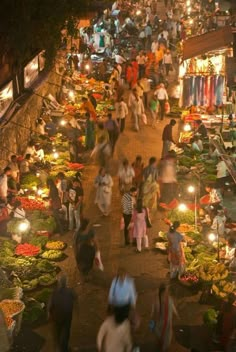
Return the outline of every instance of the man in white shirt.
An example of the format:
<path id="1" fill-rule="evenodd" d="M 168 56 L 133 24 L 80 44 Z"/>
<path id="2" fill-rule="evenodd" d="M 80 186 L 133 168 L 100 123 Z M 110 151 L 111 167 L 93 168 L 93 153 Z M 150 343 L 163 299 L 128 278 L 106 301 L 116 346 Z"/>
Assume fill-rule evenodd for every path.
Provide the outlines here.
<path id="1" fill-rule="evenodd" d="M 220 160 L 217 164 L 216 168 L 217 170 L 217 181 L 216 183 L 218 188 L 224 187 L 226 182 L 228 178 L 228 169 L 226 164 L 224 160 Z"/>
<path id="2" fill-rule="evenodd" d="M 132 118 L 134 122 L 134 127 L 135 131 L 139 131 L 139 121 L 144 113 L 145 112 L 143 103 L 142 99 L 138 96 L 136 89 L 134 89 L 129 98 L 128 106 L 130 107 L 132 114 Z"/>
<path id="3" fill-rule="evenodd" d="M 8 187 L 8 176 L 12 175 L 11 174 L 11 170 L 10 167 L 6 167 L 4 170 L 3 174 L 0 177 L 0 197 L 2 200 L 6 202 L 7 201 Z"/>
<path id="4" fill-rule="evenodd" d="M 147 59 L 146 55 L 142 52 L 140 52 L 138 56 L 136 58 L 137 64 L 138 62 L 139 70 L 139 79 L 141 79 L 145 74 L 145 65 L 147 61 Z"/>
<path id="5" fill-rule="evenodd" d="M 115 61 L 116 63 L 122 65 L 125 61 L 126 63 L 126 59 L 120 55 L 119 54 L 115 54 Z"/>
<path id="6" fill-rule="evenodd" d="M 151 49 L 152 53 L 154 53 L 155 55 L 155 53 L 158 49 L 159 45 L 157 40 L 156 39 L 152 42 Z"/>
<path id="7" fill-rule="evenodd" d="M 116 118 L 119 124 L 120 132 L 121 134 L 124 131 L 125 127 L 125 119 L 128 114 L 128 109 L 127 105 L 124 101 L 122 97 L 120 100 L 115 103 Z"/>
<path id="8" fill-rule="evenodd" d="M 158 89 L 154 92 L 154 97 L 155 95 L 158 101 L 159 101 L 160 111 L 160 119 L 163 120 L 165 115 L 165 102 L 168 101 L 168 96 L 167 92 L 163 83 L 161 83 Z"/>

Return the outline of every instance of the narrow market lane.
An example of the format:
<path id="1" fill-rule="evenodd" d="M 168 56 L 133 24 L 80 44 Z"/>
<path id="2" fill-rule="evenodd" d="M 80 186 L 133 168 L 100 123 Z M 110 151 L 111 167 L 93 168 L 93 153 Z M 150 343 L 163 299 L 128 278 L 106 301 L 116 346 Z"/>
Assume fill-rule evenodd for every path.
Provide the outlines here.
<path id="1" fill-rule="evenodd" d="M 153 248 L 153 243 L 159 231 L 167 228 L 162 219 L 164 214 L 156 211 L 153 215 L 153 227 L 149 230 L 150 250 L 139 255 L 132 246 L 124 247 L 123 231 L 120 231 L 121 207 L 121 198 L 118 188 L 117 174 L 119 162 L 126 157 L 132 162 L 137 155 L 142 155 L 145 165 L 151 155 L 160 158 L 162 145 L 161 136 L 164 126 L 169 122 L 167 118 L 154 129 L 149 125 L 142 127 L 139 133 L 133 131 L 130 116 L 129 116 L 126 130 L 119 138 L 114 158 L 109 165 L 115 183 L 112 198 L 112 210 L 108 219 L 102 216 L 94 203 L 95 193 L 93 183 L 98 170 L 98 164 L 89 164 L 85 169 L 83 180 L 85 192 L 85 214 L 95 223 L 102 226 L 95 228 L 105 269 L 103 274 L 95 269 L 90 282 L 85 284 L 81 283 L 81 279 L 75 262 L 72 247 L 72 233 L 67 234 L 65 240 L 68 244 L 67 252 L 68 257 L 61 265 L 62 269 L 68 276 L 70 286 L 76 289 L 79 299 L 79 314 L 75 311 L 72 327 L 71 338 L 71 345 L 74 350 L 85 351 L 91 346 L 91 351 L 95 351 L 95 344 L 97 331 L 106 314 L 108 290 L 111 282 L 119 266 L 127 267 L 128 272 L 134 277 L 138 292 L 138 310 L 141 316 L 141 326 L 136 335 L 138 344 L 146 344 L 143 351 L 152 350 L 154 344 L 153 337 L 148 328 L 151 309 L 151 303 L 154 292 L 162 281 L 169 282 L 168 273 L 169 269 L 166 256 L 156 252 Z M 173 287 L 174 296 L 177 301 L 177 305 L 181 319 L 177 324 L 191 325 L 193 313 L 195 317 L 194 326 L 198 320 L 201 324 L 202 312 L 207 308 L 197 305 L 198 296 L 191 298 L 191 312 L 188 311 L 188 300 L 182 296 L 183 290 L 179 287 Z M 37 330 L 39 334 L 46 337 L 45 345 L 42 351 L 49 351 L 52 344 L 52 336 L 48 332 L 48 325 Z M 178 343 L 173 341 L 173 351 L 183 352 L 187 350 Z M 178 126 L 174 133 L 178 134 Z"/>

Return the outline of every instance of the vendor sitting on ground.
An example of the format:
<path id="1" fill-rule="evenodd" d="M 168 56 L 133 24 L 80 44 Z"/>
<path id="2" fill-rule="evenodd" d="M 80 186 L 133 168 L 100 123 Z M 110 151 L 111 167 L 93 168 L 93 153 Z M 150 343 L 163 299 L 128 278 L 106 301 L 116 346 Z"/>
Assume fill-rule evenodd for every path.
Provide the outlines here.
<path id="1" fill-rule="evenodd" d="M 222 210 L 222 207 L 218 208 L 216 212 L 217 212 L 213 220 L 211 228 L 212 230 L 217 232 L 219 236 L 224 237 L 225 233 L 225 229 L 226 217 L 223 209 Z"/>
<path id="2" fill-rule="evenodd" d="M 194 136 L 195 137 L 191 139 L 191 150 L 194 152 L 201 153 L 203 150 L 203 144 L 201 139 L 199 135 L 198 134 Z"/>
<path id="3" fill-rule="evenodd" d="M 202 138 L 206 138 L 208 137 L 208 133 L 206 128 L 202 121 L 203 120 L 196 120 L 196 123 L 197 127 L 195 135 L 197 133 L 201 135 Z"/>
<path id="4" fill-rule="evenodd" d="M 235 258 L 235 254 L 236 242 L 234 238 L 230 237 L 227 241 L 225 247 L 223 247 L 220 253 L 220 258 L 224 260 L 224 263 L 230 265 L 234 259 Z"/>

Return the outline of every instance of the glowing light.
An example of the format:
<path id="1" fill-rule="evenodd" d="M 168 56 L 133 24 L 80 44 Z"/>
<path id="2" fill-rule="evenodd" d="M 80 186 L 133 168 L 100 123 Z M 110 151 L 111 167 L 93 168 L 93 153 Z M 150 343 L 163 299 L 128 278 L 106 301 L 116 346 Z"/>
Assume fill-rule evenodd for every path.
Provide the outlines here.
<path id="1" fill-rule="evenodd" d="M 191 24 L 193 24 L 193 19 L 190 19 L 189 22 Z"/>
<path id="2" fill-rule="evenodd" d="M 32 190 L 37 191 L 37 187 L 35 185 L 34 187 L 33 185 Z"/>
<path id="3" fill-rule="evenodd" d="M 43 193 L 43 190 L 39 189 L 37 192 L 37 193 L 40 197 Z"/>
<path id="4" fill-rule="evenodd" d="M 58 152 L 54 152 L 53 155 L 54 159 L 57 159 L 59 156 Z"/>
<path id="5" fill-rule="evenodd" d="M 66 125 L 66 121 L 65 120 L 61 120 L 60 123 L 61 126 L 65 126 Z"/>
<path id="6" fill-rule="evenodd" d="M 88 71 L 90 68 L 89 64 L 86 64 L 85 67 L 86 70 Z"/>
<path id="7" fill-rule="evenodd" d="M 181 203 L 180 205 L 179 203 L 178 210 L 183 212 L 187 210 L 188 209 L 186 205 L 183 203 Z"/>
<path id="8" fill-rule="evenodd" d="M 187 132 L 191 131 L 191 125 L 189 124 L 185 124 L 183 129 L 184 129 L 185 132 Z"/>
<path id="9" fill-rule="evenodd" d="M 195 187 L 191 185 L 188 187 L 188 192 L 190 193 L 194 193 L 195 191 Z"/>
<path id="10" fill-rule="evenodd" d="M 23 221 L 19 224 L 19 228 L 18 228 L 20 232 L 24 232 L 28 230 L 29 228 L 29 223 L 27 221 Z"/>
<path id="11" fill-rule="evenodd" d="M 69 91 L 69 94 L 68 94 L 70 98 L 72 98 L 73 99 L 75 95 L 73 91 Z"/>
<path id="12" fill-rule="evenodd" d="M 208 236 L 208 237 L 211 242 L 215 241 L 216 237 L 217 236 L 213 233 L 210 233 Z"/>
<path id="13" fill-rule="evenodd" d="M 136 13 L 137 16 L 141 15 L 141 10 L 137 10 Z"/>
<path id="14" fill-rule="evenodd" d="M 186 5 L 188 8 L 190 6 L 191 2 L 190 0 L 187 0 Z"/>
<path id="15" fill-rule="evenodd" d="M 40 175 L 40 173 L 38 172 L 36 172 L 36 177 L 39 177 Z"/>

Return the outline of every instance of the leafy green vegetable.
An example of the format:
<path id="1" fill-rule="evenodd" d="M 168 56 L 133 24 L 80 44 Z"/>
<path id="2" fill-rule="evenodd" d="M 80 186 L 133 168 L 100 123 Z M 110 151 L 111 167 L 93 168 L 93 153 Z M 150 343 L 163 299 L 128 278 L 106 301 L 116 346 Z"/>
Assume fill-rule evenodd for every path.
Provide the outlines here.
<path id="1" fill-rule="evenodd" d="M 203 318 L 204 324 L 208 325 L 209 326 L 216 325 L 217 323 L 218 312 L 215 310 L 211 308 L 209 309 L 205 312 L 204 311 Z"/>
<path id="2" fill-rule="evenodd" d="M 46 313 L 43 304 L 33 299 L 31 299 L 24 303 L 26 303 L 26 307 L 23 313 L 23 320 L 31 324 L 38 321 L 39 320 L 46 318 Z"/>
<path id="3" fill-rule="evenodd" d="M 31 188 L 36 187 L 40 184 L 40 180 L 36 175 L 32 174 L 28 174 L 23 176 L 22 175 L 21 186 L 23 189 L 33 189 Z"/>
<path id="4" fill-rule="evenodd" d="M 190 210 L 188 210 L 184 211 L 184 212 L 177 209 L 174 209 L 168 213 L 167 218 L 173 223 L 174 221 L 178 221 L 182 224 L 194 224 L 194 212 Z"/>
<path id="5" fill-rule="evenodd" d="M 52 295 L 53 290 L 49 288 L 46 288 L 42 289 L 39 293 L 38 291 L 35 295 L 34 293 L 34 298 L 38 301 L 42 303 L 43 303 L 47 304 L 51 295 Z"/>

